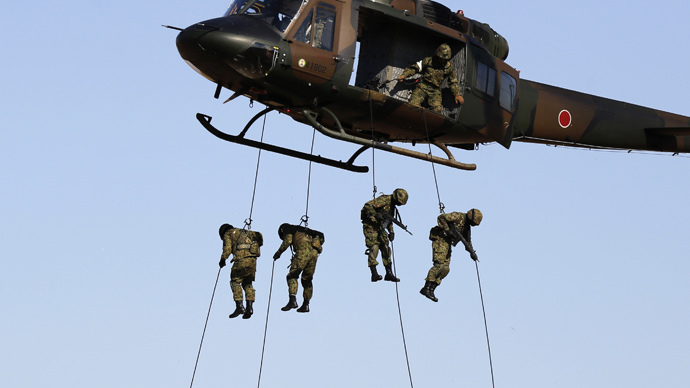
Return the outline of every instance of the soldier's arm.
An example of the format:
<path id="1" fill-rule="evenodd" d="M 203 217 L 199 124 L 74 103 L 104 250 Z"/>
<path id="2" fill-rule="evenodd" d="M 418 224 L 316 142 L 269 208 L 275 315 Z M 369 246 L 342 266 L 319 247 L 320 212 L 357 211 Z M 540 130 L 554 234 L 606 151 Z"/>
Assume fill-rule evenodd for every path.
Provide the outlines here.
<path id="1" fill-rule="evenodd" d="M 421 71 L 421 61 L 411 65 L 404 69 L 403 73 L 398 78 L 398 80 L 402 80 L 415 74 L 416 74 Z"/>
<path id="2" fill-rule="evenodd" d="M 293 235 L 291 234 L 286 234 L 280 246 L 276 252 L 273 257 L 274 259 L 278 259 L 287 248 L 292 244 L 293 240 Z"/>

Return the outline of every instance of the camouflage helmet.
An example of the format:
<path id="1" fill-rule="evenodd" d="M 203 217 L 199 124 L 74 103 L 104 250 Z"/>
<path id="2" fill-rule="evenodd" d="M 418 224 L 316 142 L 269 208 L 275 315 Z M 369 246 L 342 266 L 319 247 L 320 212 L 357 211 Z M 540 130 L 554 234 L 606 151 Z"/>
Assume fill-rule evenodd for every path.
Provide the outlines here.
<path id="1" fill-rule="evenodd" d="M 219 234 L 222 241 L 224 235 L 229 229 L 233 229 L 233 226 L 229 224 L 225 223 L 226 224 L 221 225 L 219 229 Z"/>
<path id="2" fill-rule="evenodd" d="M 450 46 L 444 43 L 439 46 L 436 50 L 435 55 L 440 58 L 445 60 L 449 60 L 451 57 L 452 52 Z"/>
<path id="3" fill-rule="evenodd" d="M 285 236 L 287 234 L 289 234 L 290 225 L 288 223 L 284 223 L 282 224 L 281 224 L 278 230 L 278 234 L 280 239 L 282 240 Z"/>
<path id="4" fill-rule="evenodd" d="M 406 190 L 401 188 L 395 189 L 392 195 L 393 199 L 399 204 L 401 205 L 405 205 L 407 203 L 408 199 L 408 194 Z"/>
<path id="5" fill-rule="evenodd" d="M 483 218 L 483 216 L 480 210 L 476 209 L 472 208 L 474 209 L 470 209 L 467 213 L 467 218 L 469 221 L 471 225 L 476 226 L 480 224 Z"/>

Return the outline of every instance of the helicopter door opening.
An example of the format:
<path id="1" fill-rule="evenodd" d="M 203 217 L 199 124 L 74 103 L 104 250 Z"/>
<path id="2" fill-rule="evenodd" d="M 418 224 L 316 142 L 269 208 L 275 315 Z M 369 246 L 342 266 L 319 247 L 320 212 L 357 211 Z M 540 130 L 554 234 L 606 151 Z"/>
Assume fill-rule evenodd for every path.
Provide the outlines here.
<path id="1" fill-rule="evenodd" d="M 405 102 L 409 101 L 410 96 L 416 85 L 412 79 L 419 78 L 418 74 L 403 82 L 394 81 L 409 66 L 420 61 L 426 57 L 433 56 L 437 47 L 446 42 L 452 49 L 451 65 L 455 68 L 461 93 L 465 90 L 467 63 L 466 45 L 462 42 L 454 41 L 432 33 L 425 29 L 418 29 L 408 23 L 404 23 L 375 11 L 361 8 L 358 33 L 359 53 L 356 63 L 354 86 L 375 90 L 385 95 Z M 444 80 L 442 86 L 442 96 L 443 114 L 453 120 L 457 119 L 460 108 L 454 101 L 454 97 L 449 88 L 448 81 Z"/>

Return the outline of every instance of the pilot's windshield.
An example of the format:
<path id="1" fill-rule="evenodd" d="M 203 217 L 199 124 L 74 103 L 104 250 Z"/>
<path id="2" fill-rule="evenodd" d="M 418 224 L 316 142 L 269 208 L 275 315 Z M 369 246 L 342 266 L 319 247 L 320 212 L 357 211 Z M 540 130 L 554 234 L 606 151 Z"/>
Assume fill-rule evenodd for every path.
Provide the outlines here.
<path id="1" fill-rule="evenodd" d="M 282 32 L 286 30 L 288 26 L 297 13 L 301 5 L 302 0 L 233 0 L 230 5 L 224 16 L 238 14 L 255 15 L 264 19 Z"/>

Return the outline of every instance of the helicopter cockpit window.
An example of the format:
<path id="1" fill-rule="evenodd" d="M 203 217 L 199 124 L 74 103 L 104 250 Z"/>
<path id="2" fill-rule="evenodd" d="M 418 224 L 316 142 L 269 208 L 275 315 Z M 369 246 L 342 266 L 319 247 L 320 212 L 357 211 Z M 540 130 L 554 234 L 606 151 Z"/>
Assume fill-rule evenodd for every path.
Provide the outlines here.
<path id="1" fill-rule="evenodd" d="M 515 105 L 517 92 L 517 82 L 513 77 L 506 73 L 502 71 L 501 78 L 501 83 L 499 101 L 500 106 L 505 109 L 511 112 L 515 109 Z"/>
<path id="2" fill-rule="evenodd" d="M 315 9 L 312 9 L 296 33 L 294 39 L 301 42 L 312 45 L 314 47 L 329 51 L 333 50 L 333 44 L 335 28 L 335 21 L 336 11 L 334 6 L 326 3 L 319 3 Z"/>
<path id="3" fill-rule="evenodd" d="M 254 15 L 258 17 L 262 18 L 282 32 L 285 31 L 301 6 L 301 0 L 233 0 L 230 5 L 224 16 L 228 16 L 238 14 Z"/>

